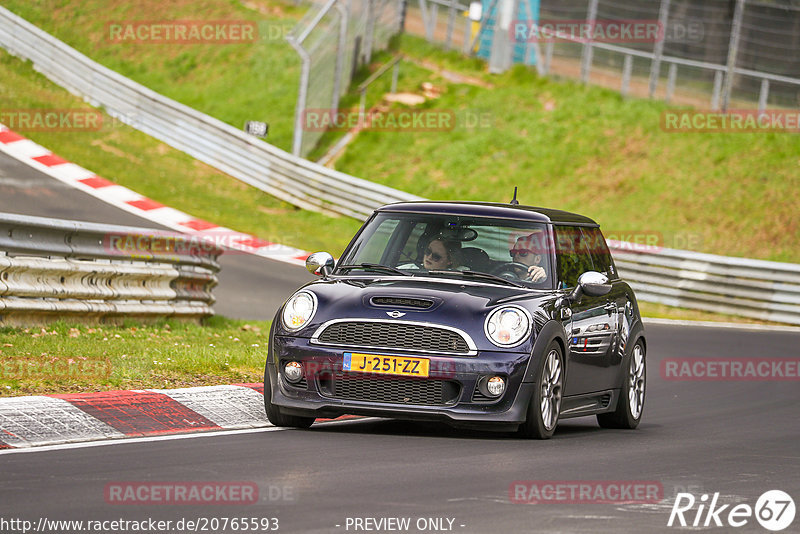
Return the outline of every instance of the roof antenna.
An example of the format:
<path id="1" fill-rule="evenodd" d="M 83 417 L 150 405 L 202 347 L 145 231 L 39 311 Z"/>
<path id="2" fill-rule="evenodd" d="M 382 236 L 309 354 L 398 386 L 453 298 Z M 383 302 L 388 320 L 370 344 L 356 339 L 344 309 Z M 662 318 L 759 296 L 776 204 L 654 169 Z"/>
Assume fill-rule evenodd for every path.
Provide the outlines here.
<path id="1" fill-rule="evenodd" d="M 517 200 L 517 186 L 515 186 L 514 191 L 514 196 L 510 203 L 512 205 L 518 205 L 519 203 Z"/>

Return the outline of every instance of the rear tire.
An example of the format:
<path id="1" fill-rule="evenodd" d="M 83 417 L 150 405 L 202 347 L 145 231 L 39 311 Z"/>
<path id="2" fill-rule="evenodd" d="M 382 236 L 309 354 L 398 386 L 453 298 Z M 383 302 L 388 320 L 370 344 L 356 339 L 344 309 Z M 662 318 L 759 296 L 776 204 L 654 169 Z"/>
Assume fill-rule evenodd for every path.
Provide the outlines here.
<path id="1" fill-rule="evenodd" d="M 304 429 L 309 428 L 314 422 L 316 418 L 310 417 L 294 416 L 282 414 L 279 408 L 271 403 L 271 391 L 270 378 L 267 366 L 265 366 L 264 387 L 264 399 L 266 415 L 270 423 L 276 426 L 283 427 L 299 428 Z"/>
<path id="2" fill-rule="evenodd" d="M 557 425 L 560 411 L 564 380 L 564 359 L 560 345 L 554 339 L 547 348 L 537 370 L 535 388 L 528 408 L 526 421 L 519 428 L 519 433 L 523 438 L 549 439 L 553 434 Z"/>
<path id="3" fill-rule="evenodd" d="M 646 361 L 644 343 L 639 339 L 634 346 L 627 363 L 625 377 L 620 392 L 620 396 L 615 411 L 597 415 L 597 421 L 602 428 L 635 429 L 641 420 L 644 408 L 646 376 Z"/>

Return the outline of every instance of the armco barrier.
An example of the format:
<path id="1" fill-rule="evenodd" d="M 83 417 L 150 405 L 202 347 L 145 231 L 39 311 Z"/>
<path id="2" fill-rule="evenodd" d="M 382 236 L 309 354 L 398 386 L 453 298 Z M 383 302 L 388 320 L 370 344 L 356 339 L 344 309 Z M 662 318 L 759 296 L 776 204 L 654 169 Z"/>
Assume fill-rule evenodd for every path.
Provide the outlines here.
<path id="1" fill-rule="evenodd" d="M 0 7 L 0 45 L 13 54 L 32 61 L 36 69 L 58 84 L 85 98 L 90 104 L 103 107 L 112 116 L 236 178 L 283 200 L 305 209 L 344 215 L 364 219 L 379 205 L 405 200 L 415 200 L 419 197 L 342 173 L 294 156 L 218 120 L 165 97 L 95 62 L 4 8 Z"/>
<path id="2" fill-rule="evenodd" d="M 188 236 L 149 229 L 97 224 L 0 213 L 0 324 L 19 324 L 40 322 L 63 317 L 94 321 L 125 317 L 175 317 L 195 319 L 213 315 L 211 290 L 217 283 L 218 257 L 223 251 L 214 244 L 193 240 Z"/>
<path id="3" fill-rule="evenodd" d="M 158 94 L 100 65 L 0 6 L 0 45 L 15 55 L 32 61 L 36 69 L 55 82 L 82 96 L 92 104 L 105 107 L 108 113 L 184 152 L 272 195 L 303 208 L 364 219 L 378 206 L 398 201 L 415 200 L 419 197 L 347 175 L 294 156 L 222 122 Z M 641 300 L 800 325 L 800 265 L 735 258 L 664 249 L 654 253 L 632 252 L 629 245 L 609 243 L 624 279 L 631 281 Z"/>
<path id="4" fill-rule="evenodd" d="M 610 248 L 621 277 L 631 284 L 640 300 L 681 307 L 749 317 L 770 321 L 794 324 L 800 324 L 800 265 L 715 255 L 663 248 L 655 252 L 636 251 L 636 247 L 628 243 L 609 241 Z"/>

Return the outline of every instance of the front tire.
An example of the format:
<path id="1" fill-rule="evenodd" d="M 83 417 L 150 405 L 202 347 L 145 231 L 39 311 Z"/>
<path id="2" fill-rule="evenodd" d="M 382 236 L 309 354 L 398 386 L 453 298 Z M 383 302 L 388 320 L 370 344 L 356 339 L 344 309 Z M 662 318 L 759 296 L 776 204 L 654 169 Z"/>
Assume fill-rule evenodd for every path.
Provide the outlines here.
<path id="1" fill-rule="evenodd" d="M 641 420 L 643 412 L 645 397 L 646 373 L 646 363 L 644 343 L 639 339 L 634 346 L 628 362 L 627 370 L 615 411 L 597 415 L 598 424 L 604 428 L 635 429 Z"/>
<path id="2" fill-rule="evenodd" d="M 561 348 L 557 341 L 552 341 L 545 352 L 537 374 L 537 383 L 529 405 L 526 420 L 519 428 L 519 434 L 526 438 L 549 439 L 553 435 L 559 419 L 564 380 L 564 360 Z"/>
<path id="3" fill-rule="evenodd" d="M 300 428 L 305 429 L 310 427 L 316 419 L 312 417 L 306 417 L 286 415 L 281 413 L 278 407 L 271 403 L 271 389 L 268 365 L 265 366 L 264 387 L 264 397 L 265 409 L 268 420 L 275 426 L 283 427 Z"/>

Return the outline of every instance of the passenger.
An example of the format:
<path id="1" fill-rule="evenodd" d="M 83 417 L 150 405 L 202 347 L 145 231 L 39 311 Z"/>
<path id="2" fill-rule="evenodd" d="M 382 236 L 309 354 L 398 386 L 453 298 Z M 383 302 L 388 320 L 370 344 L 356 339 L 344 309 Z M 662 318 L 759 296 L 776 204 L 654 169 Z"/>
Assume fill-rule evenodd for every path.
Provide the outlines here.
<path id="1" fill-rule="evenodd" d="M 448 240 L 440 236 L 435 236 L 429 243 L 424 252 L 423 263 L 423 267 L 428 270 L 455 270 L 459 267 L 459 263 L 460 242 Z"/>
<path id="2" fill-rule="evenodd" d="M 460 242 L 447 239 L 439 234 L 430 239 L 423 251 L 422 264 L 410 263 L 398 266 L 397 268 L 402 269 L 414 270 L 422 268 L 429 270 L 455 270 L 459 268 L 460 262 Z"/>

